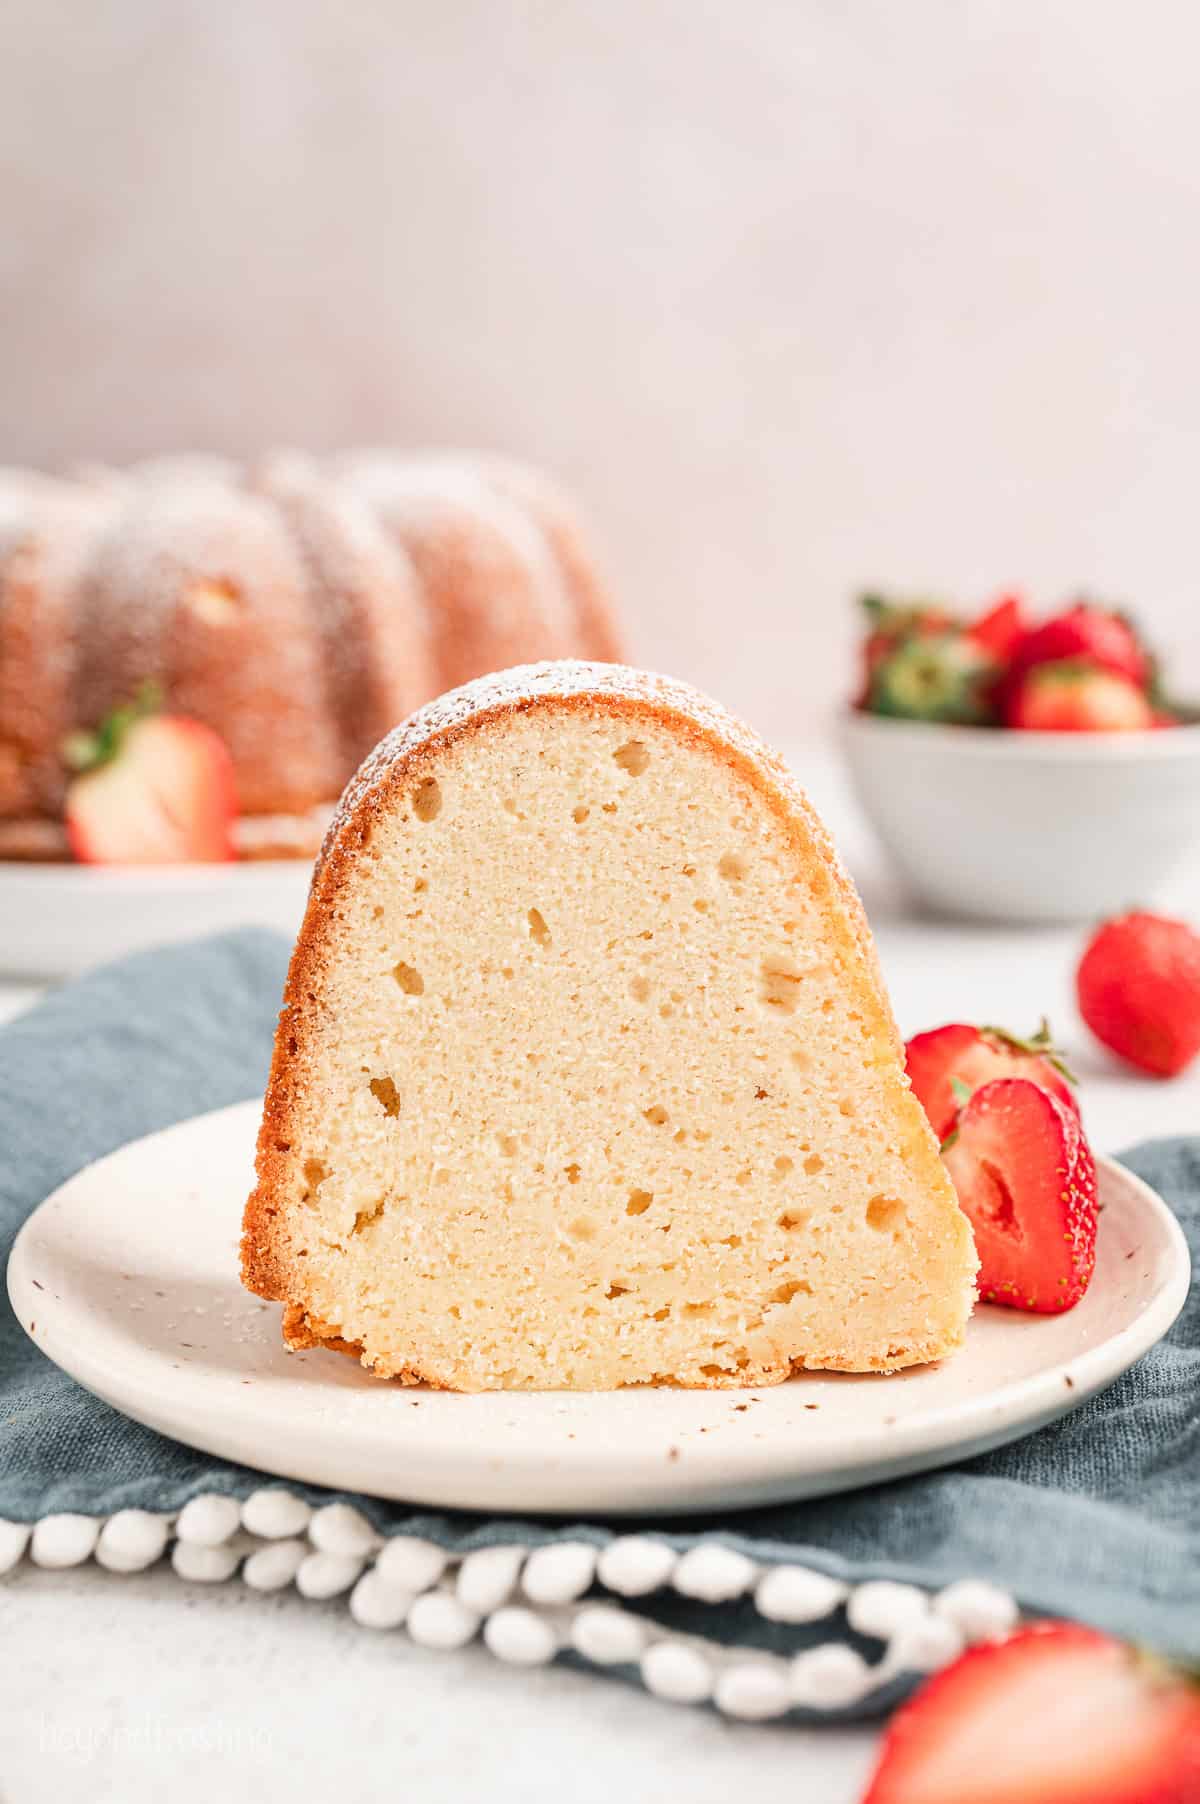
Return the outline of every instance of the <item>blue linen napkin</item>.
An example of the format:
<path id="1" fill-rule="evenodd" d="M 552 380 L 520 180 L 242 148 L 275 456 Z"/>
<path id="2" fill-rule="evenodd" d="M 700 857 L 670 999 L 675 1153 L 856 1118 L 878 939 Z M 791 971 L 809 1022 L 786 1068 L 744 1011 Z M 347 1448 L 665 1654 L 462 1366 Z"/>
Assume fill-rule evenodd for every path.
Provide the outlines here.
<path id="1" fill-rule="evenodd" d="M 1196 1287 L 1167 1338 L 1114 1385 L 1070 1416 L 1012 1445 L 946 1469 L 826 1499 L 643 1525 L 681 1550 L 712 1534 L 764 1563 L 797 1562 L 851 1582 L 890 1577 L 935 1588 L 961 1577 L 985 1577 L 1012 1591 L 1028 1609 L 1077 1617 L 1184 1659 L 1200 1661 L 1200 1290 Z M 246 931 L 128 958 L 55 993 L 0 1032 L 0 1244 L 5 1259 L 20 1223 L 47 1194 L 81 1167 L 129 1140 L 189 1116 L 256 1095 L 264 1085 L 288 948 L 276 935 Z M 199 1493 L 218 1492 L 244 1498 L 264 1481 L 256 1472 L 197 1452 L 126 1419 L 51 1365 L 22 1331 L 5 1299 L 0 1308 L 0 1516 L 28 1522 L 61 1510 L 103 1516 L 125 1507 L 174 1512 Z M 430 1513 L 366 1498 L 351 1498 L 382 1533 L 418 1533 L 458 1552 L 505 1541 L 537 1545 L 563 1537 L 601 1543 L 637 1524 L 529 1522 L 454 1512 Z M 664 1591 L 638 1605 L 664 1624 L 740 1646 L 793 1652 L 797 1634 L 762 1620 L 749 1601 L 701 1606 Z M 1175 1208 L 1200 1269 L 1200 1139 L 1141 1145 L 1124 1160 Z M 295 1484 L 314 1502 L 335 1495 Z"/>

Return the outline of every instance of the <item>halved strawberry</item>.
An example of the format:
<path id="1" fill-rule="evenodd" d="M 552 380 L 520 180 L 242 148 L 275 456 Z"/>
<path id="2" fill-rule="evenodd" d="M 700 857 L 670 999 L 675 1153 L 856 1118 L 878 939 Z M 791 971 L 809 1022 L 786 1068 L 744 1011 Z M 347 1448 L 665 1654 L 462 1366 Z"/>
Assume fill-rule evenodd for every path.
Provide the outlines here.
<path id="1" fill-rule="evenodd" d="M 1007 664 L 1028 634 L 1021 596 L 1013 594 L 1003 596 L 966 630 L 966 636 L 999 664 Z"/>
<path id="2" fill-rule="evenodd" d="M 977 1090 L 964 1105 L 949 1136 L 943 1142 L 943 1155 L 961 1206 L 973 1225 L 980 1266 L 976 1282 L 981 1300 L 1039 1313 L 1058 1313 L 1076 1304 L 1086 1290 L 1094 1268 L 1097 1221 L 1096 1177 L 1093 1158 L 1077 1114 L 1036 1083 L 1017 1077 L 996 1079 Z"/>
<path id="3" fill-rule="evenodd" d="M 1155 712 L 1145 692 L 1131 680 L 1080 658 L 1037 664 L 1006 687 L 1005 724 L 1013 729 L 1056 732 L 1080 732 L 1148 730 L 1155 725 Z"/>
<path id="4" fill-rule="evenodd" d="M 1023 1039 L 997 1027 L 953 1023 L 915 1035 L 906 1045 L 907 1069 L 913 1091 L 925 1110 L 940 1141 L 950 1133 L 967 1093 L 1001 1076 L 1022 1076 L 1040 1085 L 1076 1115 L 1079 1111 L 1073 1087 L 1074 1079 L 1053 1042 L 1048 1023 L 1043 1020 L 1036 1034 Z"/>
<path id="5" fill-rule="evenodd" d="M 1200 1691 L 1193 1681 L 1153 1662 L 1102 1632 L 1070 1623 L 1039 1622 L 1019 1629 L 1003 1641 L 977 1645 L 929 1681 L 893 1718 L 884 1736 L 880 1758 L 861 1804 L 1197 1804 L 1200 1799 Z"/>
<path id="6" fill-rule="evenodd" d="M 1121 613 L 1081 601 L 1027 633 L 1014 655 L 1014 670 L 1019 674 L 1037 665 L 1068 660 L 1085 660 L 1091 665 L 1111 672 L 1144 691 L 1153 675 L 1153 663 L 1130 620 Z"/>
<path id="7" fill-rule="evenodd" d="M 82 862 L 136 864 L 231 860 L 235 855 L 232 834 L 237 804 L 233 765 L 225 744 L 213 730 L 190 718 L 145 714 L 140 703 L 112 712 L 95 736 L 77 736 L 65 750 L 69 761 L 83 771 L 69 785 L 64 812 L 73 855 Z"/>

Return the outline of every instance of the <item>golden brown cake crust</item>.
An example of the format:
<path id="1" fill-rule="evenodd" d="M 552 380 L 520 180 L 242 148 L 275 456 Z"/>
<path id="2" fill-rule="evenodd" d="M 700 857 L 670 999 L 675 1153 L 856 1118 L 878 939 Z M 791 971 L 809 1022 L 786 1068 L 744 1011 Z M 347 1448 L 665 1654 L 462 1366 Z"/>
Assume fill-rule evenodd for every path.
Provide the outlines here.
<path id="1" fill-rule="evenodd" d="M 862 1007 L 880 1018 L 900 1064 L 904 1053 L 879 972 L 877 956 L 857 892 L 827 832 L 790 770 L 749 728 L 702 695 L 680 682 L 621 666 L 568 661 L 522 667 L 465 685 L 422 709 L 384 740 L 352 779 L 336 811 L 314 870 L 309 900 L 287 977 L 257 1150 L 257 1183 L 245 1206 L 241 1252 L 243 1283 L 262 1297 L 287 1303 L 283 1334 L 290 1345 L 335 1345 L 349 1351 L 337 1325 L 312 1320 L 304 1306 L 302 1274 L 290 1267 L 275 1223 L 285 1197 L 285 1175 L 297 1109 L 305 1089 L 308 1049 L 314 1026 L 325 948 L 336 933 L 339 900 L 369 842 L 375 826 L 401 792 L 414 788 L 438 754 L 509 716 L 542 710 L 610 715 L 625 723 L 656 722 L 722 761 L 758 793 L 795 847 L 815 847 L 827 883 L 833 918 L 853 955 L 846 960 L 847 983 L 860 986 Z M 847 1369 L 854 1364 L 843 1348 L 826 1348 L 819 1357 L 711 1376 L 698 1388 L 723 1388 L 779 1382 L 801 1367 Z M 952 1349 L 944 1339 L 891 1347 L 867 1368 L 884 1371 L 940 1357 Z M 932 1137 L 913 1154 L 928 1161 L 930 1186 L 944 1189 L 944 1173 Z M 398 1375 L 404 1383 L 426 1382 L 426 1376 L 414 1365 Z"/>

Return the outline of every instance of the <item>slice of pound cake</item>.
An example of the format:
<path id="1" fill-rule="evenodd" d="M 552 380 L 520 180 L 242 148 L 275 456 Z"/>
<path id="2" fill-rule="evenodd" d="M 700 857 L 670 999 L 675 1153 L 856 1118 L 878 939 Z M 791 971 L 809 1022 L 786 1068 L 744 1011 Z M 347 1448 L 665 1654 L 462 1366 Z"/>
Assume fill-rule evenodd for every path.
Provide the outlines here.
<path id="1" fill-rule="evenodd" d="M 860 904 L 823 827 L 787 770 L 743 726 L 686 686 L 616 666 L 562 662 L 520 668 L 469 684 L 422 710 L 380 744 L 347 789 L 319 862 L 288 979 L 244 1228 L 243 1279 L 254 1292 L 283 1303 L 286 1342 L 355 1352 L 376 1375 L 458 1389 L 764 1385 L 803 1367 L 882 1372 L 943 1357 L 960 1345 L 973 1296 L 974 1246 L 923 1112 L 908 1088 L 902 1053 Z"/>

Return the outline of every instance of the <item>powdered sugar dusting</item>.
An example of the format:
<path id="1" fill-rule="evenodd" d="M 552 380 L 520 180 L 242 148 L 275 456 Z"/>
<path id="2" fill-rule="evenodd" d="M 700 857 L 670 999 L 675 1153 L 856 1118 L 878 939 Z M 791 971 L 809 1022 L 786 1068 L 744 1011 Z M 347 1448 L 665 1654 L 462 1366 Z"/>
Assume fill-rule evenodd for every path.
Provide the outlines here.
<path id="1" fill-rule="evenodd" d="M 685 729 L 725 744 L 782 794 L 806 820 L 828 862 L 836 866 L 841 881 L 849 887 L 830 838 L 790 769 L 747 725 L 705 694 L 676 679 L 622 665 L 576 660 L 558 660 L 514 667 L 475 679 L 424 706 L 381 741 L 350 782 L 333 817 L 320 858 L 327 856 L 343 830 L 395 768 L 415 755 L 448 741 L 472 723 L 550 702 L 587 698 L 628 703 L 634 709 L 648 707 L 673 717 Z"/>

